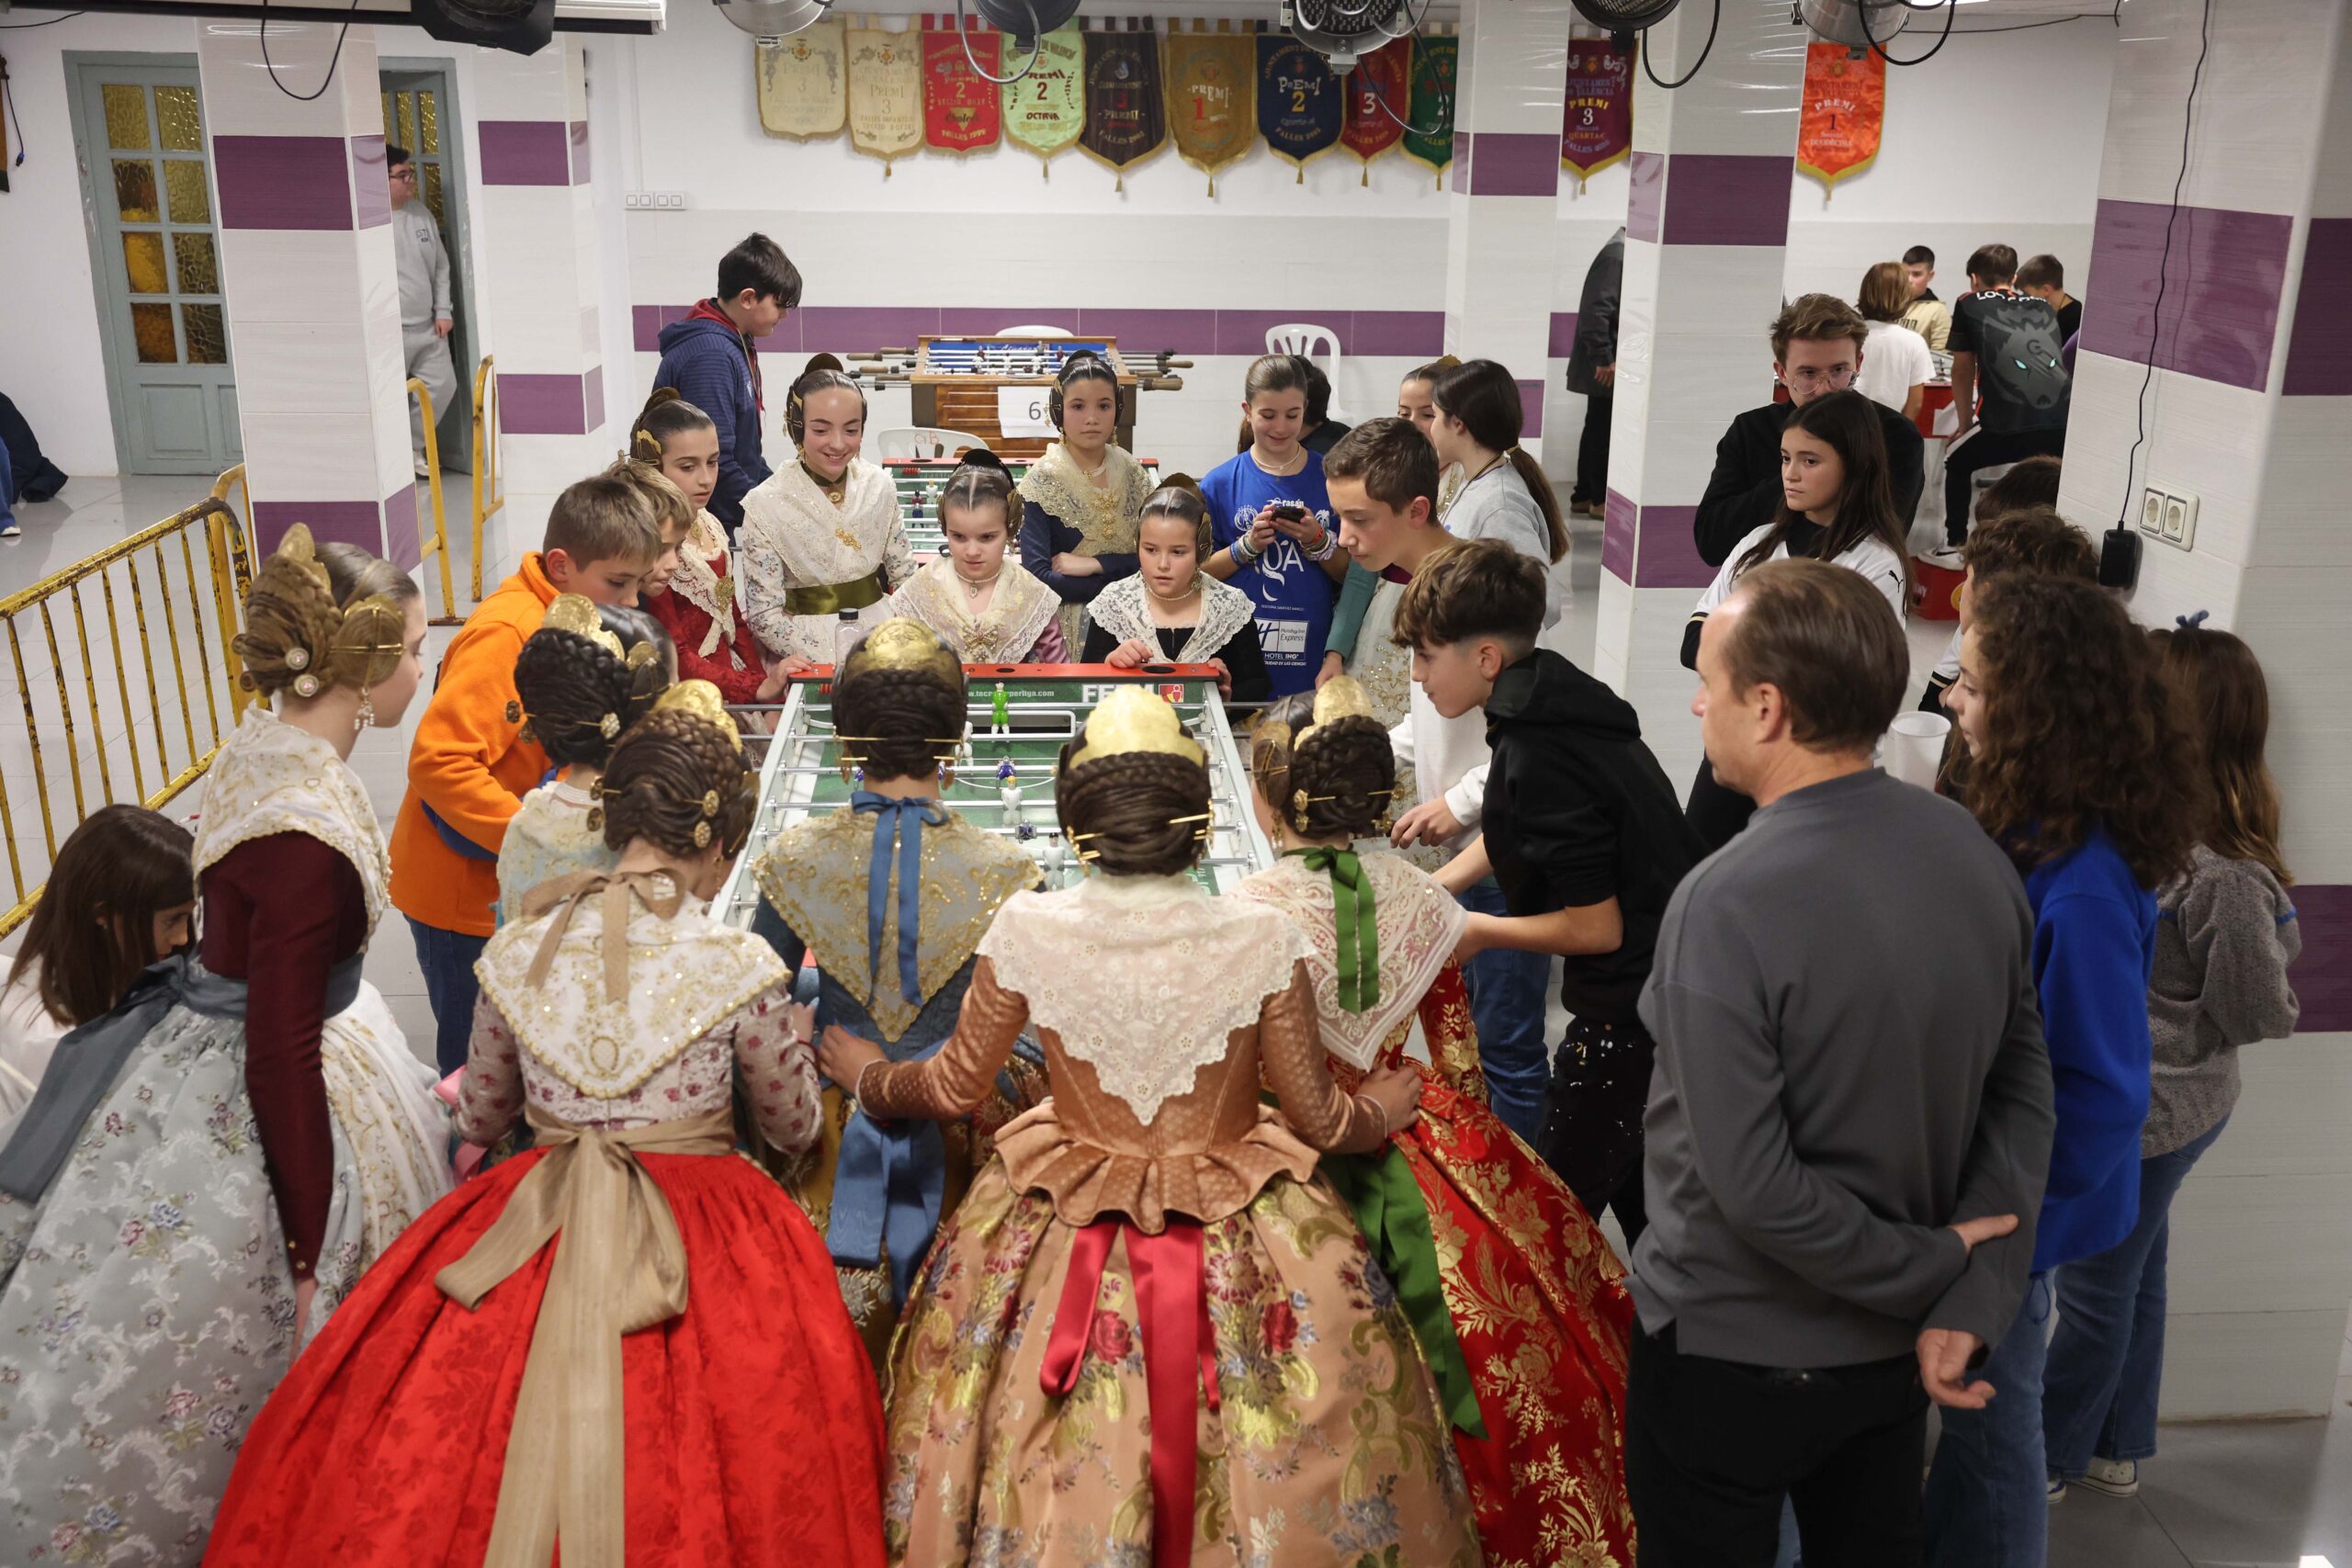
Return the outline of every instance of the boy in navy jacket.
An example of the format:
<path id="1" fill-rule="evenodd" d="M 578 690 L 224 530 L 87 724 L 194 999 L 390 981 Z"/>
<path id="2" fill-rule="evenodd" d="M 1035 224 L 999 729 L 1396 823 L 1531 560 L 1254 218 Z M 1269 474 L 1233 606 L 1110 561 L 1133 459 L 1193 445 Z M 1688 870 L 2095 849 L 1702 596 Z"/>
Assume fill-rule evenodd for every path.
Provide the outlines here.
<path id="1" fill-rule="evenodd" d="M 801 299 L 802 278 L 780 247 L 762 233 L 752 233 L 726 254 L 718 265 L 717 295 L 700 302 L 687 317 L 662 328 L 658 338 L 662 355 L 653 380 L 656 388 L 672 388 L 714 421 L 719 440 L 719 477 L 707 508 L 722 522 L 730 537 L 741 522 L 743 496 L 771 475 L 762 449 L 763 389 L 756 346 Z"/>

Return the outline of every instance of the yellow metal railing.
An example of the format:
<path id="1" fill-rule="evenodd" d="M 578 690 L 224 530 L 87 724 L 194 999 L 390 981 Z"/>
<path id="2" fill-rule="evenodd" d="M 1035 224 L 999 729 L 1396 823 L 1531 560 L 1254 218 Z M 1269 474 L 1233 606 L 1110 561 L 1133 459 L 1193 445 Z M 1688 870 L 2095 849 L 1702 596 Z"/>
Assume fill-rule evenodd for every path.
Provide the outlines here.
<path id="1" fill-rule="evenodd" d="M 444 613 L 428 623 L 434 626 L 458 626 L 464 620 L 457 612 L 448 548 L 435 408 L 430 391 L 421 378 L 407 380 L 406 390 L 417 402 L 421 413 L 429 487 L 432 528 L 429 537 L 421 540 L 419 569 L 437 556 Z"/>
<path id="2" fill-rule="evenodd" d="M 476 605 L 483 599 L 484 525 L 488 517 L 503 508 L 504 498 L 499 483 L 498 462 L 500 433 L 493 357 L 486 355 L 479 363 L 474 384 L 473 411 L 472 539 L 471 593 Z"/>
<path id="3" fill-rule="evenodd" d="M 0 823 L 14 888 L 13 905 L 0 915 L 0 937 L 20 926 L 35 907 L 58 849 L 62 800 L 54 797 L 44 740 L 62 743 L 73 805 L 67 833 L 98 806 L 117 801 L 116 762 L 128 757 L 123 798 L 159 808 L 203 774 L 249 700 L 238 688 L 239 663 L 230 647 L 252 578 L 243 521 L 223 498 L 243 473 L 234 468 L 216 483 L 214 495 L 0 602 L 0 621 L 18 687 L 40 820 L 41 876 L 29 879 L 6 777 L 0 773 Z M 112 664 L 114 711 L 105 711 L 100 662 L 92 658 L 91 625 L 83 590 L 95 579 L 104 605 L 104 662 Z M 158 682 L 149 606 L 151 586 L 158 604 L 172 680 L 168 687 Z M 79 699 L 60 647 L 58 620 L 69 612 L 79 666 Z M 27 660 L 22 622 L 37 617 L 45 668 L 38 671 Z M 117 588 L 125 588 L 135 641 L 126 642 Z M 201 529 L 208 557 L 201 581 L 189 536 Z M 134 700 L 133 661 L 143 678 L 145 704 Z M 175 545 L 182 570 L 177 598 L 170 570 Z M 182 642 L 191 644 L 197 668 L 192 686 Z M 176 768 L 172 756 L 175 728 L 184 760 Z M 176 696 L 177 724 L 170 723 L 166 699 Z"/>

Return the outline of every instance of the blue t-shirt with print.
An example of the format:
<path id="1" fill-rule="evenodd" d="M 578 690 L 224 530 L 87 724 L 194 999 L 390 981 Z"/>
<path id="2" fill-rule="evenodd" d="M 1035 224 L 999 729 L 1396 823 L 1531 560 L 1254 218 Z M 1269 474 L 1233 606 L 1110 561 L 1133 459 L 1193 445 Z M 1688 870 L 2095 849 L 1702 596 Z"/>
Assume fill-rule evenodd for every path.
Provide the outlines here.
<path id="1" fill-rule="evenodd" d="M 1278 533 L 1266 555 L 1228 580 L 1257 604 L 1256 624 L 1274 697 L 1312 689 L 1322 659 L 1339 588 L 1323 566 L 1304 558 L 1294 540 Z M 1248 530 L 1260 510 L 1271 501 L 1302 504 L 1328 533 L 1336 529 L 1319 457 L 1309 451 L 1305 468 L 1294 476 L 1270 476 L 1245 451 L 1216 468 L 1201 482 L 1218 547 L 1228 547 Z"/>

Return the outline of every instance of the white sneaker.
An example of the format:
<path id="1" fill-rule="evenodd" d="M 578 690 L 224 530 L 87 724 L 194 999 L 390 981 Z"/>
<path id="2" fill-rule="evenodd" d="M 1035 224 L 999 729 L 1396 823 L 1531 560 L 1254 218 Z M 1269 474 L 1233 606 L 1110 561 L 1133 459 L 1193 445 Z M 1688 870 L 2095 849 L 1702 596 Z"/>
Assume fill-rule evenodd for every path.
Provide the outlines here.
<path id="1" fill-rule="evenodd" d="M 421 456 L 413 459 L 413 468 L 414 477 L 419 479 L 424 479 L 430 478 L 430 470 L 425 461 Z"/>
<path id="2" fill-rule="evenodd" d="M 0 538 L 16 538 L 21 536 L 22 529 L 12 516 L 8 521 L 0 525 Z"/>
<path id="3" fill-rule="evenodd" d="M 2047 1504 L 2053 1507 L 2064 1502 L 2068 1490 L 2068 1483 L 2064 1477 L 2052 1475 L 2047 1478 L 2046 1491 Z"/>
<path id="4" fill-rule="evenodd" d="M 2116 1461 L 2094 1457 L 2089 1462 L 2088 1470 L 2080 1479 L 2083 1484 L 2110 1496 L 2130 1497 L 2136 1494 L 2139 1485 L 2136 1461 Z"/>

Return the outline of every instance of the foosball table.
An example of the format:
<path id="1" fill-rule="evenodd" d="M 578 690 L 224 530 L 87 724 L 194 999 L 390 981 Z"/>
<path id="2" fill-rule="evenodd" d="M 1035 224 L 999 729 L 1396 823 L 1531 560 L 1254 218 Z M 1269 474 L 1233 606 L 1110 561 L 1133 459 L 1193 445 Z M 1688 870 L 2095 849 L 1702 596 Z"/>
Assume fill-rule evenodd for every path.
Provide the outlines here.
<path id="1" fill-rule="evenodd" d="M 1133 450 L 1136 397 L 1141 391 L 1182 389 L 1182 381 L 1174 372 L 1191 364 L 1162 351 L 1138 370 L 1120 352 L 1115 336 L 1067 338 L 1001 334 L 989 336 L 922 336 L 912 349 L 890 348 L 846 356 L 861 379 L 875 385 L 906 384 L 911 388 L 913 422 L 917 426 L 948 429 L 977 437 L 1005 459 L 1038 457 L 1054 437 L 1046 422 L 1046 400 L 1058 371 L 1072 355 L 1084 352 L 1101 355 L 1117 374 L 1121 391 L 1116 440 Z M 1000 393 L 1005 388 L 1021 388 L 1033 394 L 1022 400 L 1022 419 L 1008 432 Z"/>
<path id="2" fill-rule="evenodd" d="M 914 551 L 918 556 L 944 554 L 944 540 L 938 503 L 942 490 L 959 465 L 952 458 L 897 458 L 885 460 L 881 465 L 891 478 L 898 493 L 901 518 Z M 1009 459 L 1006 464 L 1017 486 L 1030 465 L 1026 460 Z M 1021 522 L 1019 499 L 1017 495 L 1010 521 L 1012 534 L 1017 536 Z M 1158 458 L 1142 458 L 1139 465 L 1156 479 L 1159 469 Z M 1008 556 L 1018 564 L 1018 545 L 1008 540 Z"/>
<path id="3" fill-rule="evenodd" d="M 1055 807 L 1054 773 L 1062 745 L 1079 732 L 1096 704 L 1115 684 L 1144 684 L 1172 702 L 1207 754 L 1212 796 L 1211 834 L 1193 874 L 1214 892 L 1224 892 L 1276 858 L 1252 811 L 1247 766 L 1218 694 L 1216 670 L 1203 665 L 1152 666 L 1139 671 L 1078 665 L 968 665 L 967 737 L 942 800 L 978 826 L 1024 844 L 1050 888 L 1074 885 L 1085 870 L 1061 832 Z M 766 848 L 784 829 L 814 814 L 846 809 L 856 783 L 843 778 L 830 706 L 830 668 L 794 682 L 777 715 L 760 768 L 760 800 L 747 847 L 712 908 L 715 915 L 747 930 L 760 901 L 756 870 Z"/>

